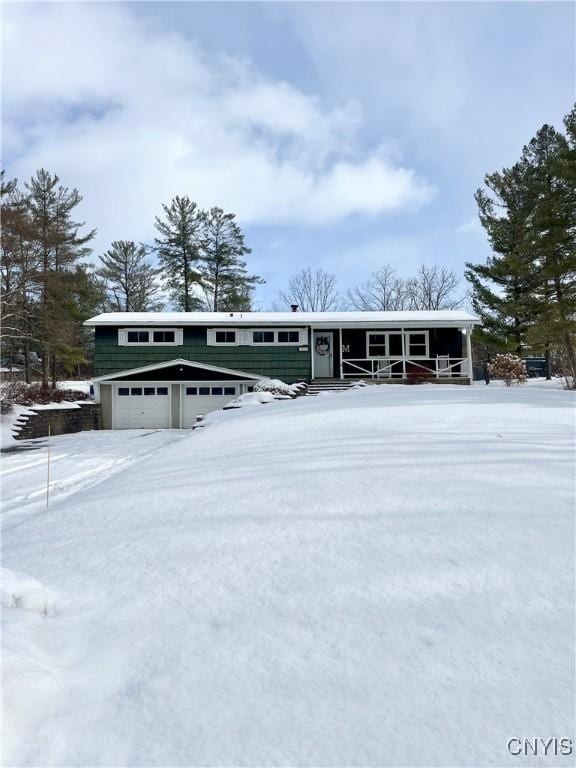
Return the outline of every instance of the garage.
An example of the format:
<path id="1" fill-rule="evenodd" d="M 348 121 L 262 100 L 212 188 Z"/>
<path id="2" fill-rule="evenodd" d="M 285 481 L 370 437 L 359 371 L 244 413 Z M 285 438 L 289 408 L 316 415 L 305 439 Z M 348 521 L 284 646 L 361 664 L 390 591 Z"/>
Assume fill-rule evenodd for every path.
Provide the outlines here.
<path id="1" fill-rule="evenodd" d="M 199 417 L 222 408 L 232 400 L 247 392 L 251 391 L 261 376 L 245 372 L 182 359 L 178 359 L 106 375 L 94 380 L 97 400 L 101 403 L 102 425 L 104 429 L 146 429 L 191 428 L 197 423 Z"/>
<path id="2" fill-rule="evenodd" d="M 115 388 L 114 409 L 114 424 L 117 429 L 165 428 L 170 427 L 170 388 L 163 384 L 137 382 L 133 383 L 118 384 Z"/>
<path id="3" fill-rule="evenodd" d="M 181 400 L 182 404 L 182 424 L 184 428 L 192 427 L 197 421 L 199 416 L 205 415 L 210 412 L 221 408 L 240 394 L 242 386 L 230 381 L 222 382 L 214 382 L 200 381 L 186 383 L 182 388 Z"/>

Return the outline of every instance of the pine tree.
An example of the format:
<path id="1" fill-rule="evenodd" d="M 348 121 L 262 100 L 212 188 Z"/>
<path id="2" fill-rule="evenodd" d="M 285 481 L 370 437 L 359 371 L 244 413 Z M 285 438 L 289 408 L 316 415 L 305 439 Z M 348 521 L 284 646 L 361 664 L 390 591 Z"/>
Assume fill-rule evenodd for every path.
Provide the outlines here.
<path id="1" fill-rule="evenodd" d="M 76 189 L 71 190 L 60 185 L 58 177 L 41 168 L 26 185 L 28 205 L 33 231 L 33 238 L 39 259 L 38 281 L 41 297 L 39 311 L 38 336 L 41 343 L 42 385 L 48 387 L 50 373 L 55 387 L 57 377 L 58 363 L 80 352 L 68 346 L 67 340 L 72 336 L 72 327 L 78 320 L 69 303 L 69 295 L 76 285 L 70 276 L 74 274 L 80 259 L 88 255 L 91 251 L 87 244 L 95 235 L 95 229 L 82 236 L 78 233 L 85 224 L 73 221 L 72 215 L 82 198 Z"/>
<path id="2" fill-rule="evenodd" d="M 531 293 L 534 281 L 533 268 L 530 257 L 526 252 L 525 236 L 532 207 L 532 201 L 524 163 L 518 163 L 511 168 L 485 176 L 485 184 L 488 190 L 479 189 L 475 196 L 478 207 L 480 220 L 487 233 L 493 254 L 485 264 L 466 264 L 465 276 L 471 285 L 473 307 L 482 321 L 482 328 L 475 334 L 479 341 L 491 348 L 506 350 L 511 348 L 519 355 L 526 342 L 526 335 L 533 318 L 534 309 L 531 305 Z"/>
<path id="3" fill-rule="evenodd" d="M 113 311 L 128 312 L 146 312 L 160 309 L 160 302 L 157 295 L 159 290 L 157 279 L 159 271 L 147 262 L 148 248 L 143 244 L 138 245 L 132 241 L 119 240 L 112 242 L 110 249 L 98 258 L 103 265 L 97 271 L 97 275 L 103 279 L 105 284 L 108 298 L 108 308 Z"/>
<path id="4" fill-rule="evenodd" d="M 201 301 L 198 296 L 198 285 L 199 277 L 198 270 L 202 244 L 201 240 L 202 216 L 196 202 L 191 201 L 187 196 L 182 197 L 176 196 L 169 206 L 163 204 L 164 220 L 156 216 L 155 227 L 158 233 L 155 243 L 164 285 L 177 308 L 186 312 L 201 309 Z"/>
<path id="5" fill-rule="evenodd" d="M 200 282 L 205 298 L 205 306 L 208 311 L 249 311 L 251 307 L 251 298 L 254 286 L 264 282 L 260 277 L 248 274 L 244 257 L 252 251 L 245 245 L 243 233 L 232 213 L 225 213 L 220 207 L 214 207 L 202 214 L 202 256 L 200 266 Z"/>
<path id="6" fill-rule="evenodd" d="M 576 377 L 576 214 L 575 153 L 567 138 L 546 124 L 523 150 L 523 161 L 529 169 L 532 184 L 533 208 L 526 235 L 526 241 L 538 273 L 538 283 L 534 294 L 535 320 L 530 336 L 534 344 L 543 345 L 545 349 L 553 347 L 563 355 L 570 377 Z"/>
<path id="7" fill-rule="evenodd" d="M 27 199 L 18 188 L 16 180 L 5 181 L 3 171 L 0 178 L 2 234 L 1 243 L 0 283 L 2 295 L 1 310 L 2 355 L 10 365 L 23 365 L 26 381 L 30 383 L 31 377 L 30 346 L 34 339 L 33 326 L 36 280 L 38 265 L 33 242 L 33 234 Z"/>

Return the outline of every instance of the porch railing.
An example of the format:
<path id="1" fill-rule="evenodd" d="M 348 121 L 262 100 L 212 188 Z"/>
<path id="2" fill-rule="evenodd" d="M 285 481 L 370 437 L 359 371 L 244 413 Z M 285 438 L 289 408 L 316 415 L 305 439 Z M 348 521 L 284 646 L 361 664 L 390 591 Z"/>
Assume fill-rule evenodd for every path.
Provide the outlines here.
<path id="1" fill-rule="evenodd" d="M 342 359 L 342 378 L 361 378 L 384 379 L 397 378 L 401 379 L 408 378 L 412 375 L 428 376 L 432 378 L 457 378 L 462 377 L 467 378 L 471 375 L 469 371 L 468 359 L 447 357 L 441 357 L 415 360 L 410 358 L 394 358 Z"/>

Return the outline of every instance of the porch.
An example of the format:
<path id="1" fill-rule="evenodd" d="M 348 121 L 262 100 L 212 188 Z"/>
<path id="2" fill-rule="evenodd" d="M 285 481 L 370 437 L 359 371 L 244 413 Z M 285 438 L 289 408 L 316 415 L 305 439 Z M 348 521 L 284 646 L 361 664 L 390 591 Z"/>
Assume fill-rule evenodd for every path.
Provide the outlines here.
<path id="1" fill-rule="evenodd" d="M 437 327 L 421 328 L 385 328 L 381 329 L 339 328 L 313 331 L 314 341 L 312 346 L 313 368 L 313 378 L 328 377 L 345 381 L 363 379 L 378 383 L 396 383 L 426 381 L 445 383 L 469 383 L 472 379 L 471 328 Z"/>

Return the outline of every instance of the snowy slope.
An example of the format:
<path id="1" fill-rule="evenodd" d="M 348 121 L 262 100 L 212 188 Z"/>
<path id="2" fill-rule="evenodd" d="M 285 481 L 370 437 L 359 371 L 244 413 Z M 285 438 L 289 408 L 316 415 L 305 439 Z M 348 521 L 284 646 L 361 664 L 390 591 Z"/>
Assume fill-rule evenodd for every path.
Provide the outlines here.
<path id="1" fill-rule="evenodd" d="M 574 702 L 573 393 L 535 388 L 457 387 L 376 387 L 213 414 L 207 427 L 196 432 L 92 433 L 54 438 L 53 449 L 59 457 L 58 490 L 47 513 L 40 495 L 42 468 L 25 462 L 46 460 L 45 452 L 5 457 L 3 567 L 37 580 L 56 600 L 49 614 L 13 607 L 4 609 L 4 763 L 11 766 L 457 766 L 572 765 L 573 758 L 524 759 L 507 755 L 509 737 L 571 736 Z"/>

